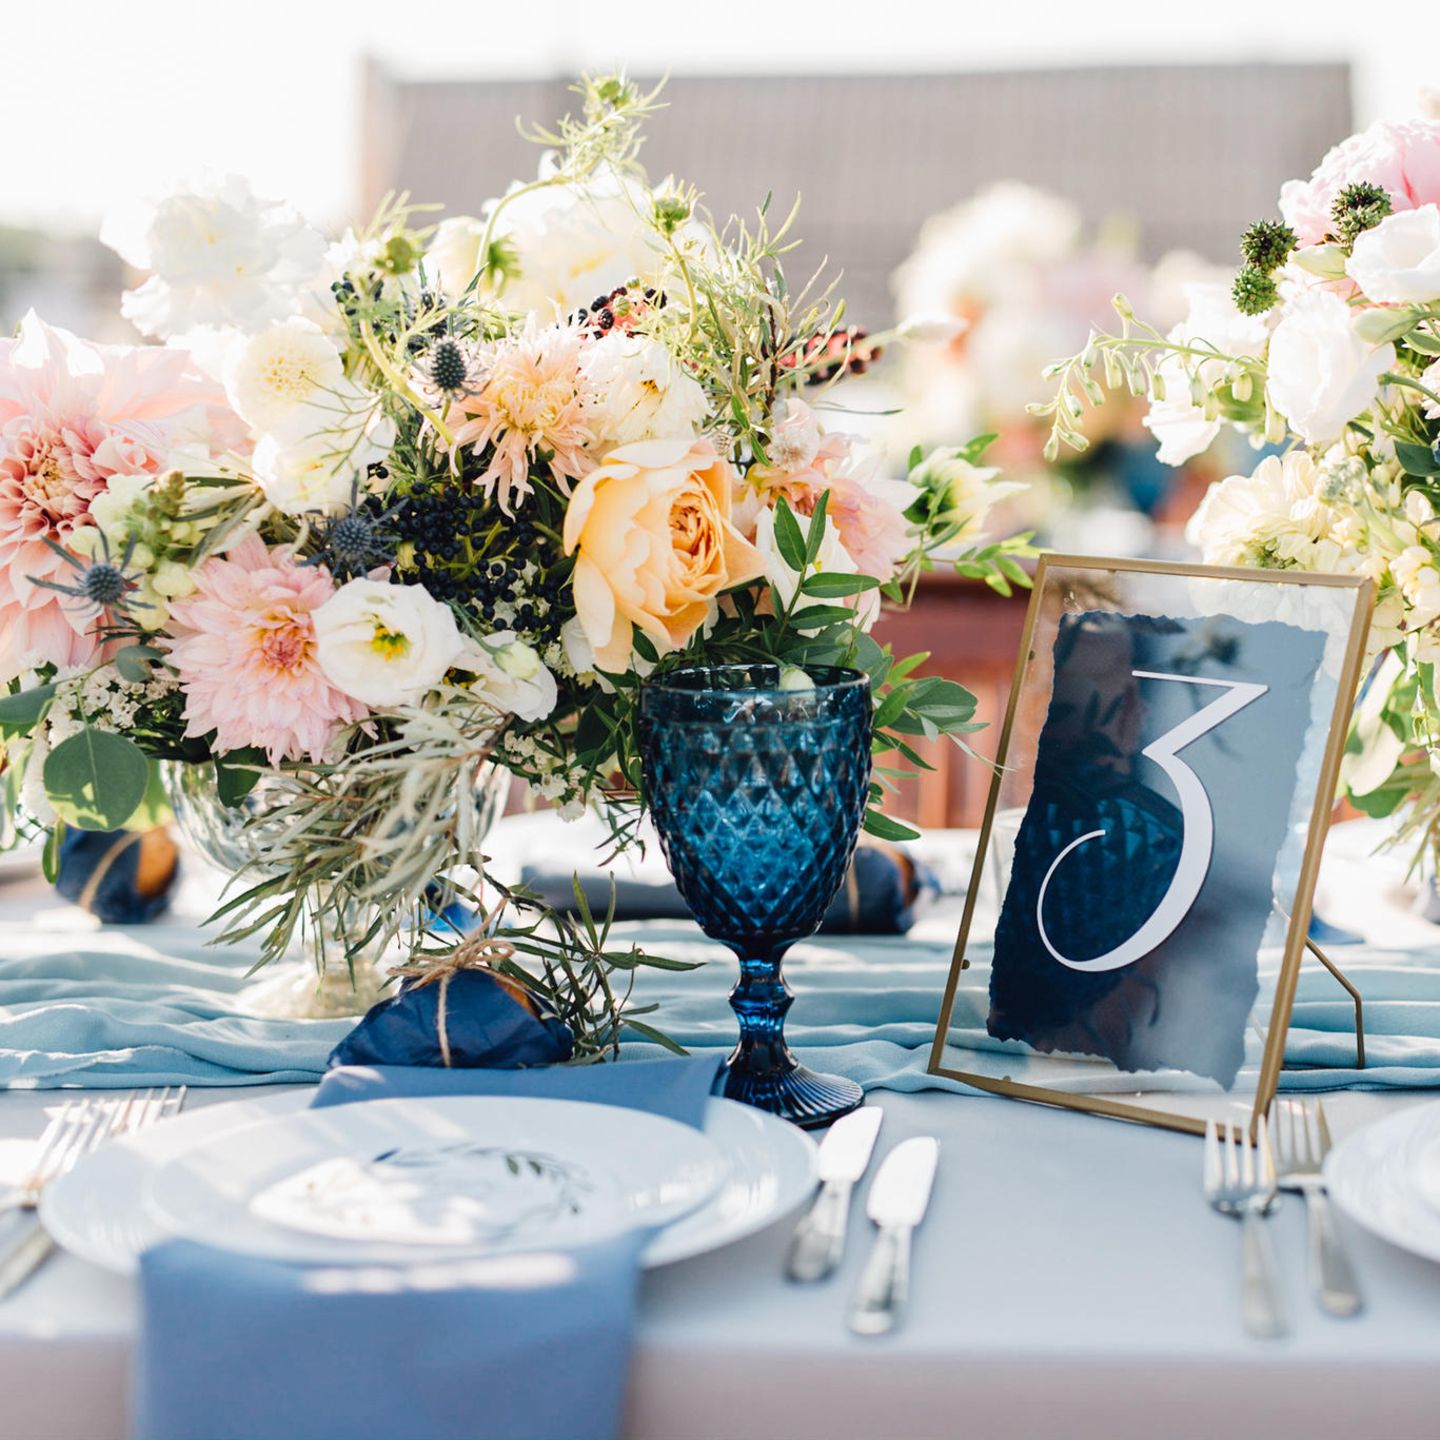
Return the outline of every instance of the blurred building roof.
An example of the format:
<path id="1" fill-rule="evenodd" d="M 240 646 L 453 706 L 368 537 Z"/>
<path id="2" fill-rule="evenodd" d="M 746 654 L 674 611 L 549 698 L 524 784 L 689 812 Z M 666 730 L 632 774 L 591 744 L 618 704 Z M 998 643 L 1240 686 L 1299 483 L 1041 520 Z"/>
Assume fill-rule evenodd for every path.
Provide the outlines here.
<path id="1" fill-rule="evenodd" d="M 913 246 L 922 221 L 996 179 L 1018 178 L 1068 197 L 1095 223 L 1119 216 L 1135 221 L 1147 256 L 1182 246 L 1223 262 L 1234 258 L 1239 232 L 1253 219 L 1273 213 L 1280 183 L 1310 172 L 1323 151 L 1353 128 L 1349 69 L 1342 64 L 1246 65 L 1099 68 L 953 75 L 673 77 L 664 95 L 670 106 L 652 122 L 644 158 L 653 178 L 673 173 L 700 186 L 715 217 L 752 213 L 769 189 L 782 216 L 797 192 L 804 198 L 794 273 L 809 272 L 826 255 L 844 272 L 851 319 L 874 326 L 888 322 L 893 308 L 889 276 Z M 565 80 L 405 82 L 372 64 L 367 71 L 361 194 L 367 208 L 393 188 L 465 213 L 536 169 L 537 150 L 516 131 L 515 117 L 546 123 L 575 106 Z"/>

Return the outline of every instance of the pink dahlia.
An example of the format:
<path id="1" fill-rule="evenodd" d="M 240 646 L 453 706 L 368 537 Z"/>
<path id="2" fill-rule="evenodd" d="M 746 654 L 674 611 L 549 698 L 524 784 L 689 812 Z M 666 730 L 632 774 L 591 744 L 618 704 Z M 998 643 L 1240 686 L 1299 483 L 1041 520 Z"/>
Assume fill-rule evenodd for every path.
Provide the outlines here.
<path id="1" fill-rule="evenodd" d="M 570 482 L 581 478 L 595 466 L 583 447 L 593 438 L 584 417 L 587 387 L 580 370 L 583 347 L 583 334 L 571 325 L 558 324 L 539 328 L 532 317 L 524 331 L 481 352 L 479 360 L 485 379 L 476 391 L 458 400 L 449 417 L 457 445 L 470 445 L 477 457 L 493 445 L 490 462 L 478 481 L 507 514 L 531 492 L 530 471 L 532 462 L 544 463 L 562 492 L 568 494 Z"/>
<path id="2" fill-rule="evenodd" d="M 903 511 L 917 496 L 908 483 L 879 475 L 879 454 L 858 452 L 849 436 L 838 433 L 821 433 L 805 403 L 791 399 L 768 447 L 771 465 L 753 467 L 749 477 L 771 501 L 782 494 L 798 513 L 812 514 L 822 494 L 828 494 L 827 515 L 844 549 L 861 573 L 883 580 L 891 579 L 913 547 L 912 528 Z"/>
<path id="3" fill-rule="evenodd" d="M 187 736 L 202 737 L 214 730 L 217 752 L 253 747 L 263 748 L 272 765 L 284 759 L 322 759 L 339 725 L 363 718 L 367 709 L 331 685 L 318 665 L 313 612 L 334 594 L 334 584 L 325 568 L 298 566 L 285 546 L 270 551 L 257 536 L 249 536 L 224 556 L 208 559 L 195 571 L 196 593 L 171 607 L 172 637 L 166 642 L 186 696 Z"/>
<path id="4" fill-rule="evenodd" d="M 1405 211 L 1440 201 L 1440 121 L 1423 119 L 1400 122 L 1380 121 L 1332 147 L 1307 181 L 1291 180 L 1282 187 L 1279 207 L 1286 222 L 1294 229 L 1302 246 L 1320 243 L 1333 228 L 1332 207 L 1342 188 L 1362 180 L 1381 186 L 1389 194 L 1393 211 Z"/>
<path id="5" fill-rule="evenodd" d="M 97 654 L 94 610 L 34 582 L 41 579 L 73 583 L 74 571 L 45 542 L 67 547 L 76 530 L 90 524 L 89 505 L 113 477 L 162 471 L 176 443 L 208 440 L 224 399 L 219 389 L 189 373 L 186 354 L 156 348 L 97 346 L 44 323 L 32 312 L 25 317 L 18 338 L 0 340 L 0 682 L 48 662 L 67 667 L 87 663 Z"/>

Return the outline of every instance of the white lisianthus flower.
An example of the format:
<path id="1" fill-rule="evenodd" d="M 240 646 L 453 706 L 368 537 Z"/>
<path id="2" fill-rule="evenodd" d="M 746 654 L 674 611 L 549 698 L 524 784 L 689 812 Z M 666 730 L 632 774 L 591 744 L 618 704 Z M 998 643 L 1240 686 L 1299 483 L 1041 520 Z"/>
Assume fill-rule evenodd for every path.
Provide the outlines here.
<path id="1" fill-rule="evenodd" d="M 394 585 L 367 579 L 350 580 L 313 612 L 317 660 L 328 681 L 351 698 L 377 709 L 417 703 L 436 687 L 467 647 L 450 609 L 419 585 Z"/>
<path id="2" fill-rule="evenodd" d="M 1384 304 L 1424 303 L 1440 298 L 1440 206 L 1432 204 L 1392 214 L 1356 237 L 1345 271 L 1369 300 Z"/>
<path id="3" fill-rule="evenodd" d="M 1348 423 L 1369 409 L 1377 397 L 1380 376 L 1395 363 L 1394 345 L 1371 346 L 1353 331 L 1350 307 L 1334 293 L 1317 288 L 1300 293 L 1288 302 L 1270 341 L 1267 370 L 1270 401 L 1298 435 L 1311 444 L 1327 442 L 1342 434 Z"/>
<path id="4" fill-rule="evenodd" d="M 870 590 L 848 600 L 801 595 L 797 598 L 803 578 L 819 573 L 858 574 L 858 567 L 841 542 L 837 529 L 827 515 L 821 544 L 816 559 L 805 568 L 804 577 L 790 566 L 781 553 L 775 535 L 774 511 L 767 508 L 760 512 L 756 520 L 754 545 L 763 560 L 766 580 L 774 587 L 783 605 L 789 610 L 797 630 L 807 630 L 803 611 L 814 606 L 853 602 L 861 629 L 868 631 L 878 617 L 880 606 L 878 591 Z"/>
<path id="5" fill-rule="evenodd" d="M 456 663 L 459 668 L 470 670 L 477 678 L 470 688 L 480 698 L 501 711 L 515 716 L 522 721 L 539 721 L 553 712 L 558 696 L 556 680 L 537 652 L 512 632 L 498 632 L 469 643 Z"/>
<path id="6" fill-rule="evenodd" d="M 426 273 L 446 295 L 456 299 L 464 294 L 479 269 L 481 244 L 486 223 L 473 217 L 462 215 L 445 218 L 437 227 L 424 260 Z"/>
<path id="7" fill-rule="evenodd" d="M 588 345 L 580 368 L 586 384 L 583 408 L 585 422 L 601 448 L 608 449 L 648 439 L 696 436 L 710 409 L 704 391 L 663 343 L 642 335 L 613 333 Z"/>
<path id="8" fill-rule="evenodd" d="M 1227 364 L 1222 360 L 1201 360 L 1187 371 L 1185 359 L 1171 354 L 1157 367 L 1165 398 L 1152 401 L 1143 422 L 1159 443 L 1158 458 L 1165 464 L 1178 466 L 1206 450 L 1222 430 L 1222 420 L 1209 417 L 1192 393 L 1191 371 L 1203 393 L 1222 383 Z M 1189 316 L 1167 336 L 1172 342 L 1193 347 L 1212 347 L 1223 355 L 1239 358 L 1261 356 L 1267 339 L 1267 323 L 1263 317 L 1245 315 L 1235 306 L 1228 283 L 1199 282 L 1183 287 L 1189 302 Z"/>
<path id="9" fill-rule="evenodd" d="M 125 292 L 121 312 L 146 334 L 166 340 L 205 327 L 251 330 L 292 313 L 320 264 L 326 241 L 290 206 L 254 197 L 243 178 L 229 176 L 107 218 L 100 238 L 134 267 L 154 272 L 137 290 Z"/>
<path id="10" fill-rule="evenodd" d="M 942 448 L 925 457 L 910 473 L 910 483 L 940 495 L 942 501 L 936 515 L 942 520 L 959 526 L 958 541 L 979 537 L 989 511 L 1002 499 L 1029 488 L 1023 482 L 999 480 L 1000 467 L 976 466 L 959 454 Z"/>
<path id="11" fill-rule="evenodd" d="M 343 364 L 339 351 L 318 325 L 306 319 L 292 318 L 270 325 L 242 342 L 233 355 L 226 379 L 227 394 L 234 409 L 254 430 L 275 431 L 301 406 L 339 392 L 345 380 Z"/>
<path id="12" fill-rule="evenodd" d="M 313 512 L 336 513 L 347 507 L 357 486 L 363 488 L 368 467 L 384 460 L 395 442 L 395 425 L 383 412 L 378 399 L 353 380 L 343 379 L 333 388 L 293 407 L 276 429 L 261 435 L 252 458 L 255 476 L 268 501 L 286 515 Z"/>

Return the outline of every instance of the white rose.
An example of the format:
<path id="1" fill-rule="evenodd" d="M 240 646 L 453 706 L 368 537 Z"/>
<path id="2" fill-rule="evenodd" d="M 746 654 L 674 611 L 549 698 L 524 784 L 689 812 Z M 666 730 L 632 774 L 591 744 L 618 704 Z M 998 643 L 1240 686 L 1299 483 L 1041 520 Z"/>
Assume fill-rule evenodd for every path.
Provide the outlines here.
<path id="1" fill-rule="evenodd" d="M 502 294 L 510 309 L 538 314 L 543 320 L 574 311 L 632 278 L 652 276 L 662 259 L 661 242 L 646 218 L 654 202 L 650 191 L 612 173 L 602 173 L 583 186 L 556 183 L 509 200 L 497 218 L 496 238 L 508 241 L 518 261 L 519 274 L 507 280 Z M 554 168 L 542 162 L 541 179 L 549 178 Z"/>
<path id="2" fill-rule="evenodd" d="M 442 680 L 466 647 L 449 606 L 435 600 L 421 585 L 392 585 L 366 579 L 350 580 L 313 613 L 318 664 L 331 683 L 349 696 L 377 709 L 417 703 Z"/>
<path id="3" fill-rule="evenodd" d="M 1440 298 L 1440 207 L 1430 204 L 1393 214 L 1356 237 L 1346 271 L 1369 300 L 1384 304 L 1423 303 Z"/>
<path id="4" fill-rule="evenodd" d="M 846 600 L 803 595 L 796 599 L 802 579 L 801 573 L 792 569 L 781 554 L 775 536 L 774 510 L 764 509 L 757 516 L 754 543 L 763 560 L 766 578 L 788 610 L 797 629 L 807 629 L 802 612 L 814 606 L 847 603 Z M 804 570 L 805 577 L 820 573 L 857 574 L 858 567 L 841 542 L 837 530 L 827 514 L 821 546 L 815 560 Z M 868 631 L 878 617 L 880 605 L 878 591 L 871 590 L 853 598 L 861 628 Z"/>
<path id="5" fill-rule="evenodd" d="M 486 225 L 473 217 L 461 215 L 447 218 L 438 225 L 424 260 L 426 275 L 447 295 L 457 298 L 464 294 L 479 269 L 480 257 L 479 249 Z"/>
<path id="6" fill-rule="evenodd" d="M 1304 451 L 1294 451 L 1282 457 L 1266 457 L 1250 475 L 1234 475 L 1212 485 L 1186 527 L 1186 539 L 1200 550 L 1205 563 L 1234 566 L 1329 568 L 1320 564 L 1306 564 L 1318 543 L 1330 537 L 1333 515 L 1318 498 L 1323 474 Z"/>
<path id="7" fill-rule="evenodd" d="M 640 335 L 612 333 L 588 345 L 581 368 L 588 392 L 584 407 L 585 420 L 600 445 L 607 449 L 649 439 L 696 435 L 710 408 L 701 385 L 682 368 L 670 350 L 658 341 Z"/>
<path id="8" fill-rule="evenodd" d="M 246 181 L 232 176 L 207 181 L 155 203 L 134 205 L 106 218 L 100 238 L 136 268 L 155 272 L 139 288 L 124 295 L 121 312 L 145 334 L 168 339 L 203 327 L 251 329 L 296 311 L 322 258 L 326 241 L 289 206 L 253 196 Z"/>
<path id="9" fill-rule="evenodd" d="M 1187 346 L 1212 347 L 1222 355 L 1237 357 L 1260 356 L 1268 338 L 1265 318 L 1245 315 L 1235 307 L 1229 283 L 1199 282 L 1184 286 L 1190 309 L 1186 320 L 1171 330 L 1168 339 Z M 1202 406 L 1196 404 L 1191 392 L 1191 374 L 1179 356 L 1170 356 L 1160 363 L 1159 372 L 1165 399 L 1153 401 L 1143 422 L 1159 443 L 1158 458 L 1165 464 L 1180 465 L 1207 449 L 1221 431 L 1222 421 L 1207 416 Z M 1224 360 L 1202 360 L 1195 366 L 1192 356 L 1192 370 L 1202 390 L 1209 391 L 1221 383 L 1227 366 Z"/>
<path id="10" fill-rule="evenodd" d="M 556 680 L 534 649 L 510 631 L 496 633 L 468 644 L 457 664 L 478 676 L 471 691 L 500 711 L 512 714 L 524 722 L 542 720 L 554 710 L 558 695 Z"/>
<path id="11" fill-rule="evenodd" d="M 1271 403 L 1288 421 L 1292 429 L 1309 443 L 1322 443 L 1338 437 L 1350 422 L 1369 408 L 1377 396 L 1380 375 L 1394 364 L 1395 352 L 1392 344 L 1372 348 L 1353 331 L 1349 306 L 1330 291 L 1315 289 L 1299 294 L 1289 302 L 1269 342 L 1268 386 Z"/>
<path id="12" fill-rule="evenodd" d="M 1422 546 L 1409 546 L 1391 561 L 1390 570 L 1410 609 L 1409 622 L 1414 627 L 1423 627 L 1440 617 L 1440 573 L 1436 570 L 1434 557 L 1428 549 Z"/>
<path id="13" fill-rule="evenodd" d="M 347 508 L 357 487 L 363 488 L 368 467 L 385 459 L 395 441 L 395 427 L 374 396 L 348 378 L 332 389 L 294 407 L 277 428 L 262 435 L 255 448 L 252 467 L 268 501 L 285 514 L 320 511 L 334 514 Z"/>
<path id="14" fill-rule="evenodd" d="M 272 431 L 283 424 L 302 406 L 340 392 L 345 379 L 341 354 L 319 326 L 305 319 L 293 318 L 271 325 L 244 340 L 232 357 L 226 378 L 227 394 L 234 409 L 257 431 Z"/>

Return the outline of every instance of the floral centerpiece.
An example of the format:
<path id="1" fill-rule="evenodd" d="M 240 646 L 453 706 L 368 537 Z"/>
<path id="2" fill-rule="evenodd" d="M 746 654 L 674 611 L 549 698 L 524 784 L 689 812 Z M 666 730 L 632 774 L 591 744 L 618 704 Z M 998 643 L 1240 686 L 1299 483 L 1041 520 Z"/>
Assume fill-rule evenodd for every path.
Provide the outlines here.
<path id="1" fill-rule="evenodd" d="M 909 348 L 901 357 L 902 430 L 909 436 L 940 444 L 984 432 L 996 435 L 989 456 L 1013 477 L 1024 476 L 1031 488 L 1016 504 L 1029 521 L 1050 527 L 1069 500 L 1098 489 L 1152 512 L 1163 498 L 1169 472 L 1154 463 L 1154 446 L 1142 425 L 1143 408 L 1138 402 L 1091 411 L 1082 422 L 1089 447 L 1061 466 L 1042 459 L 1046 427 L 1028 408 L 1049 396 L 1043 368 L 1052 357 L 1077 349 L 1109 312 L 1112 295 L 1125 292 L 1150 313 L 1179 319 L 1185 307 L 1180 288 L 1217 270 L 1193 254 L 1175 251 L 1148 267 L 1135 254 L 1133 226 L 1112 221 L 1089 234 L 1078 207 L 1058 195 L 1015 181 L 1001 181 L 925 221 L 914 250 L 897 270 L 894 281 L 900 317 L 928 316 L 935 327 L 949 323 L 951 335 L 939 348 Z"/>
<path id="2" fill-rule="evenodd" d="M 937 547 L 975 533 L 995 492 L 971 451 L 915 455 L 907 475 L 883 475 L 878 456 L 820 420 L 824 394 L 851 357 L 840 305 L 825 291 L 791 289 L 780 265 L 790 221 L 712 224 L 691 186 L 650 183 L 638 159 L 642 124 L 657 102 L 620 78 L 584 81 L 582 114 L 544 132 L 541 171 L 471 217 L 427 225 L 424 210 L 393 199 L 366 230 L 329 242 L 288 206 L 258 198 L 238 179 L 171 196 L 107 223 L 104 238 L 148 278 L 124 296 L 123 313 L 159 346 L 96 346 L 29 317 L 0 350 L 0 658 L 8 808 L 27 826 L 113 828 L 136 822 L 161 794 L 157 765 L 174 765 L 187 804 L 199 792 L 250 844 L 221 938 L 257 937 L 267 960 L 304 935 L 348 966 L 398 942 L 411 960 L 442 945 L 434 921 L 458 896 L 484 908 L 498 966 L 577 1028 L 577 1053 L 596 1053 L 638 1022 L 613 978 L 646 958 L 607 946 L 607 925 L 555 916 L 486 876 L 484 776 L 519 777 L 567 816 L 598 806 L 621 846 L 632 841 L 643 805 L 633 717 L 642 680 L 682 661 L 857 665 L 872 679 L 877 748 L 903 768 L 921 763 L 911 738 L 973 731 L 971 695 L 893 656 L 867 634 L 884 602 L 899 601 Z M 1000 581 L 1023 581 L 1012 546 L 973 543 L 960 560 Z M 909 833 L 884 814 L 881 768 L 867 823 L 880 836 Z"/>
<path id="3" fill-rule="evenodd" d="M 1332 148 L 1309 178 L 1292 180 L 1281 189 L 1278 217 L 1255 222 L 1241 238 L 1242 263 L 1230 287 L 1195 286 L 1188 318 L 1166 334 L 1136 318 L 1129 302 L 1117 296 L 1120 333 L 1093 333 L 1083 351 L 1052 366 L 1059 394 L 1036 409 L 1052 421 L 1048 453 L 1085 442 L 1077 427 L 1088 403 L 1103 399 L 1101 383 L 1149 397 L 1149 423 L 1171 464 L 1202 452 L 1230 425 L 1270 452 L 1249 472 L 1214 484 L 1190 523 L 1188 534 L 1210 563 L 1368 574 L 1378 585 L 1371 651 L 1384 657 L 1358 710 L 1346 770 L 1353 803 L 1372 815 L 1398 815 L 1397 834 L 1414 842 L 1417 859 L 1440 858 L 1440 524 L 1435 508 L 1440 496 L 1440 119 L 1378 123 Z"/>

